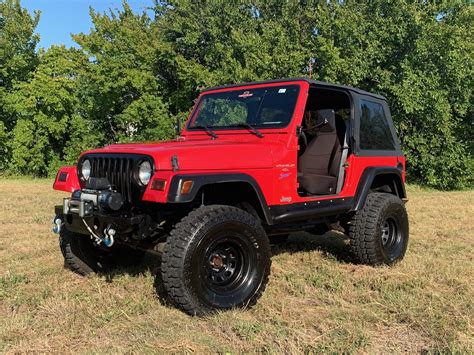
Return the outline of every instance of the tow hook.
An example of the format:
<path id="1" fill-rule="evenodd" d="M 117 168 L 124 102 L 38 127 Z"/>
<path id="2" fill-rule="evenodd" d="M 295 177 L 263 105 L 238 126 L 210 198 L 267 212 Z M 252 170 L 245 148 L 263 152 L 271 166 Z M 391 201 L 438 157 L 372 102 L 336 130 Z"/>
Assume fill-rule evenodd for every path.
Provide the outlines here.
<path id="1" fill-rule="evenodd" d="M 112 247 L 114 243 L 114 237 L 116 233 L 116 230 L 109 224 L 104 230 L 104 237 L 102 237 L 96 234 L 87 224 L 83 219 L 83 222 L 86 227 L 90 233 L 90 238 L 94 240 L 97 246 L 98 245 L 102 244 L 107 247 Z"/>
<path id="2" fill-rule="evenodd" d="M 110 247 L 114 244 L 114 237 L 116 233 L 116 230 L 111 227 L 113 226 L 109 225 L 108 225 L 104 231 L 104 232 L 105 237 L 101 239 L 105 246 Z"/>
<path id="3" fill-rule="evenodd" d="M 60 234 L 62 228 L 63 222 L 60 217 L 55 216 L 53 219 L 53 227 L 52 229 L 53 233 L 58 234 Z"/>
<path id="4" fill-rule="evenodd" d="M 100 245 L 102 242 L 105 247 L 111 247 L 114 243 L 114 237 L 116 233 L 116 230 L 112 228 L 112 226 L 110 223 L 104 230 L 104 237 L 99 236 L 86 222 L 83 218 L 82 221 L 86 228 L 89 232 L 90 234 L 90 238 L 97 244 L 95 245 Z"/>

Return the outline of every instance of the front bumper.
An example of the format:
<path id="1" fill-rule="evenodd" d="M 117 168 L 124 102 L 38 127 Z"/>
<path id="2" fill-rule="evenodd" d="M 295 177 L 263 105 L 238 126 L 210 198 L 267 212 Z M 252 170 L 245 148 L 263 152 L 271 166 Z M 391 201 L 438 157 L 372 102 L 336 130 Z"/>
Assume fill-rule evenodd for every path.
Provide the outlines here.
<path id="1" fill-rule="evenodd" d="M 91 234 L 87 228 L 85 223 L 99 235 L 104 235 L 104 231 L 108 228 L 112 227 L 116 230 L 118 234 L 124 236 L 128 234 L 136 232 L 141 224 L 143 224 L 146 220 L 146 215 L 132 215 L 123 213 L 111 214 L 105 214 L 95 210 L 92 210 L 88 216 L 81 217 L 78 212 L 73 211 L 69 211 L 69 213 L 64 213 L 64 207 L 60 205 L 61 206 L 55 206 L 55 213 L 63 222 L 66 229 L 72 232 L 89 235 Z"/>

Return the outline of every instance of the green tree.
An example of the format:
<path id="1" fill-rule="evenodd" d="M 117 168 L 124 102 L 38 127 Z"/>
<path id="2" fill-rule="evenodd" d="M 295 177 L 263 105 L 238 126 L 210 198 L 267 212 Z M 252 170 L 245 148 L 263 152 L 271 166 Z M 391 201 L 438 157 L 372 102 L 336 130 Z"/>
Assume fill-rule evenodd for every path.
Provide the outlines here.
<path id="1" fill-rule="evenodd" d="M 243 1 L 238 3 L 203 1 L 194 2 L 180 1 L 169 3 L 157 1 L 155 9 L 157 22 L 163 37 L 172 47 L 176 54 L 191 62 L 198 64 L 205 71 L 208 78 L 203 84 L 207 85 L 250 81 L 300 75 L 304 72 L 310 57 L 308 50 L 302 43 L 303 35 L 309 27 L 304 23 L 304 14 L 305 6 L 296 2 L 264 1 Z"/>
<path id="2" fill-rule="evenodd" d="M 14 93 L 16 84 L 30 80 L 32 72 L 38 63 L 38 59 L 35 50 L 37 44 L 39 40 L 39 36 L 34 32 L 39 20 L 39 12 L 35 12 L 33 17 L 27 11 L 21 7 L 19 0 L 2 0 L 0 3 L 0 170 L 4 169 L 10 155 L 8 145 L 9 133 L 15 125 L 17 117 L 16 112 L 9 104 L 10 95 Z"/>
<path id="3" fill-rule="evenodd" d="M 473 173 L 468 166 L 472 160 L 467 132 L 472 132 L 472 114 L 469 110 L 472 97 L 473 36 L 471 31 L 473 11 L 471 7 L 456 3 L 424 3 L 377 1 L 368 3 L 352 3 L 342 6 L 335 6 L 331 13 L 333 18 L 324 25 L 315 40 L 316 47 L 325 48 L 320 57 L 321 73 L 323 78 L 360 87 L 383 94 L 389 99 L 402 144 L 408 158 L 408 170 L 411 181 L 417 181 L 440 188 L 453 188 L 463 186 Z"/>
<path id="4" fill-rule="evenodd" d="M 404 151 L 407 155 L 410 180 L 441 188 L 455 188 L 473 184 L 473 99 L 474 35 L 471 28 L 474 21 L 474 7 L 455 1 L 423 2 L 377 0 L 368 2 L 249 0 L 230 2 L 176 0 L 172 2 L 155 1 L 153 19 L 145 13 L 135 14 L 124 1 L 123 9 L 102 14 L 91 10 L 93 26 L 90 32 L 73 36 L 80 49 L 54 47 L 46 51 L 34 52 L 39 37 L 33 34 L 40 15 L 30 16 L 17 1 L 5 0 L 0 4 L 0 170 L 10 158 L 10 167 L 15 171 L 40 175 L 51 174 L 59 163 L 74 161 L 78 153 L 89 147 L 117 142 L 167 139 L 174 135 L 174 119 L 187 113 L 201 88 L 221 84 L 276 78 L 308 75 L 310 70 L 314 78 L 359 87 L 388 97 Z"/>
<path id="5" fill-rule="evenodd" d="M 8 137 L 4 124 L 1 120 L 0 122 L 0 172 L 5 170 L 6 166 L 5 167 L 6 162 L 6 158 L 8 153 L 7 151 Z"/>
<path id="6" fill-rule="evenodd" d="M 12 134 L 12 144 L 11 170 L 25 174 L 41 175 L 54 174 L 61 163 L 75 161 L 82 150 L 94 146 L 101 135 L 81 116 L 82 112 L 78 99 L 78 78 L 89 64 L 87 58 L 81 51 L 71 48 L 53 46 L 46 51 L 40 51 L 39 55 L 40 63 L 34 72 L 30 81 L 18 84 L 16 92 L 11 97 L 11 104 L 18 116 L 18 120 Z"/>
<path id="7" fill-rule="evenodd" d="M 91 64 L 87 74 L 80 78 L 81 91 L 80 95 L 81 105 L 87 117 L 93 120 L 96 128 L 105 134 L 102 143 L 136 140 L 135 141 L 169 138 L 174 132 L 168 106 L 162 95 L 163 86 L 160 80 L 160 69 L 157 65 L 157 57 L 166 55 L 166 44 L 162 43 L 153 23 L 146 13 L 135 15 L 124 1 L 123 10 L 106 14 L 95 13 L 91 8 L 93 27 L 89 34 L 80 34 L 73 36 L 84 53 L 88 56 Z"/>
<path id="8" fill-rule="evenodd" d="M 215 84 L 272 78 L 307 75 L 309 62 L 314 66 L 314 78 L 359 87 L 388 97 L 404 151 L 407 155 L 410 180 L 442 188 L 456 188 L 467 184 L 472 177 L 472 116 L 474 41 L 472 29 L 474 7 L 457 2 L 417 2 L 382 0 L 368 2 L 312 1 L 303 2 L 259 1 L 244 1 L 236 3 L 178 0 L 171 3 L 156 2 L 156 17 L 163 36 L 177 54 L 200 65 L 210 72 L 209 79 Z"/>

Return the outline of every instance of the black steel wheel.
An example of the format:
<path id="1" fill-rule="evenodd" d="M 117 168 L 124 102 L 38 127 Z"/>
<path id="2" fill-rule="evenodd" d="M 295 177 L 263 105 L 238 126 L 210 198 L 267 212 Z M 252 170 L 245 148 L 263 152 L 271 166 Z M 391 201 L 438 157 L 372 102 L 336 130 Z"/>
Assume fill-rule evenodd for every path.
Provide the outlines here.
<path id="1" fill-rule="evenodd" d="M 407 249 L 409 234 L 408 216 L 403 202 L 397 196 L 386 193 L 370 193 L 367 198 L 364 208 L 356 213 L 350 222 L 349 227 L 349 233 L 351 249 L 357 261 L 365 264 L 374 265 L 379 265 L 383 264 L 390 265 L 402 260 Z"/>
<path id="2" fill-rule="evenodd" d="M 393 218 L 389 217 L 382 224 L 381 228 L 381 232 L 382 245 L 385 252 L 389 257 L 391 259 L 396 258 L 400 251 L 399 249 L 403 246 L 402 241 L 403 241 L 402 234 L 399 229 L 397 221 Z"/>
<path id="3" fill-rule="evenodd" d="M 248 213 L 236 207 L 214 205 L 203 206 L 192 212 L 179 223 L 175 227 L 166 243 L 162 257 L 161 278 L 168 295 L 177 306 L 192 315 L 204 315 L 217 310 L 253 306 L 264 291 L 268 278 L 271 263 L 268 239 L 259 221 Z"/>

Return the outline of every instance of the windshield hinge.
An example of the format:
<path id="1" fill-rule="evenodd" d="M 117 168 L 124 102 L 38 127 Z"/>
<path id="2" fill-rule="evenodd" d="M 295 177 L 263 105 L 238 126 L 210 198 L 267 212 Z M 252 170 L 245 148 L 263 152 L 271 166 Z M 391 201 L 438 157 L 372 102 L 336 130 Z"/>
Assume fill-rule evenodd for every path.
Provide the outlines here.
<path id="1" fill-rule="evenodd" d="M 179 168 L 178 157 L 175 155 L 174 154 L 171 158 L 171 163 L 173 171 L 175 171 L 179 170 Z"/>

